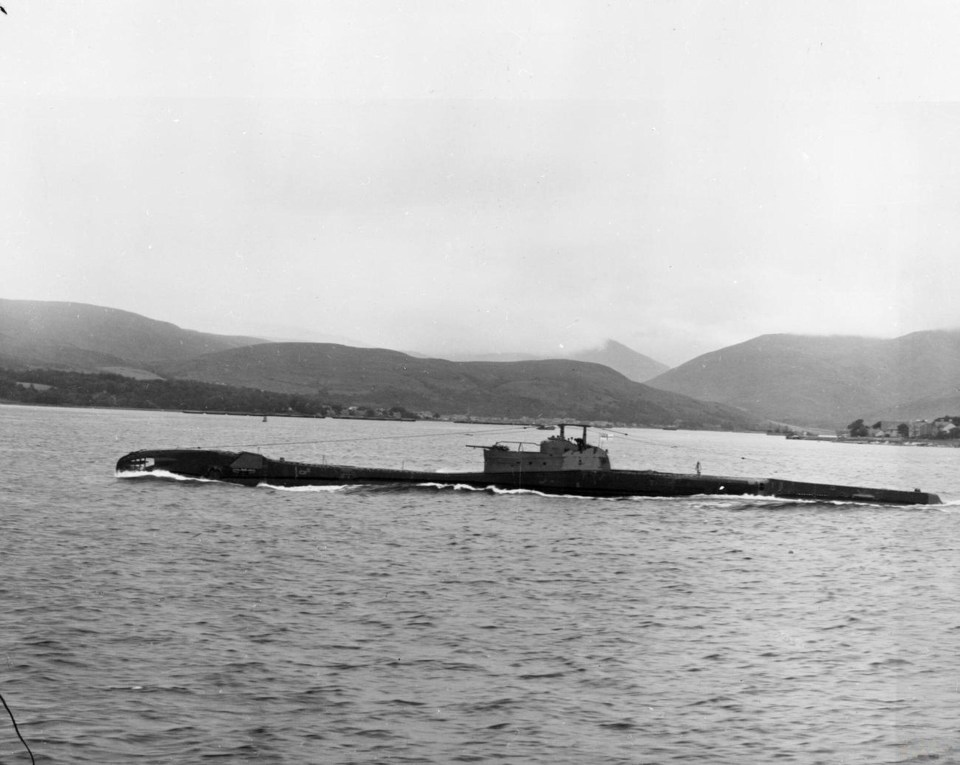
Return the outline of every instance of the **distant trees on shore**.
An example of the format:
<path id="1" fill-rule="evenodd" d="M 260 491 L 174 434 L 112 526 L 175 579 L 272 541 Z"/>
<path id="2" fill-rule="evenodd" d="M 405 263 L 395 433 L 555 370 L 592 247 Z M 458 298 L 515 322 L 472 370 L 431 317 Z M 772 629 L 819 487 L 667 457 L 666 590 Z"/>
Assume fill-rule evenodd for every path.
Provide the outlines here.
<path id="1" fill-rule="evenodd" d="M 857 419 L 847 426 L 848 436 L 852 438 L 950 439 L 960 438 L 960 417 L 944 415 L 931 421 L 925 420 L 917 420 L 906 422 L 879 421 L 871 425 L 867 425 L 863 419 Z"/>
<path id="2" fill-rule="evenodd" d="M 851 438 L 867 437 L 871 434 L 863 419 L 862 418 L 856 420 L 848 425 L 847 430 Z"/>
<path id="3" fill-rule="evenodd" d="M 87 407 L 110 407 L 167 410 L 189 410 L 218 412 L 310 416 L 338 416 L 348 413 L 348 407 L 338 403 L 325 402 L 316 397 L 184 380 L 139 380 L 114 374 L 94 374 L 46 369 L 16 370 L 0 369 L 0 401 L 39 405 Z M 350 407 L 349 416 L 364 417 L 398 417 L 413 418 L 414 414 L 398 406 L 384 412 L 364 407 Z"/>

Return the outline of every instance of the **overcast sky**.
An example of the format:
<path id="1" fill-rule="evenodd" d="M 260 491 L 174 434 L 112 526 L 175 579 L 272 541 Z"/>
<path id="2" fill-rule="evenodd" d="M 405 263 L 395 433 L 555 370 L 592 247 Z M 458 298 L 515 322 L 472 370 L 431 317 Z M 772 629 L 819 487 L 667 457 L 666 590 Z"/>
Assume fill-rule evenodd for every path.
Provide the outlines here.
<path id="1" fill-rule="evenodd" d="M 325 339 L 438 354 L 527 351 L 560 355 L 614 338 L 669 365 L 768 332 L 893 336 L 917 330 L 960 327 L 960 9 L 956 2 L 731 1 L 491 2 L 478 0 L 290 1 L 5 0 L 0 22 L 0 297 L 83 302 L 121 308 L 203 331 L 297 339 Z"/>

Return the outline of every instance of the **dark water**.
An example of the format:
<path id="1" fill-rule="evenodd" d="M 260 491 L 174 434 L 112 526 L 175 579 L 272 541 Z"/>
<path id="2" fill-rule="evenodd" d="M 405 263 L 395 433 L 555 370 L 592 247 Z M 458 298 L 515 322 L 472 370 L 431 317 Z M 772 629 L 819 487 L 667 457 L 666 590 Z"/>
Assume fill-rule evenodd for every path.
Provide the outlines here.
<path id="1" fill-rule="evenodd" d="M 412 467 L 466 469 L 479 464 L 480 454 L 463 446 L 503 438 L 537 440 L 543 433 L 464 435 L 465 425 L 294 420 L 0 407 L 0 687 L 39 763 L 456 763 L 915 763 L 960 761 L 960 554 L 960 507 L 887 508 L 749 499 L 597 500 L 426 488 L 400 491 L 247 489 L 207 482 L 115 478 L 113 462 L 126 451 L 150 446 L 260 444 L 268 456 Z M 806 478 L 940 492 L 948 501 L 960 498 L 960 450 L 818 444 L 751 435 L 636 430 L 609 443 L 615 466 L 690 470 L 698 459 L 709 473 Z M 7 718 L 0 719 L 0 763 L 29 762 Z"/>

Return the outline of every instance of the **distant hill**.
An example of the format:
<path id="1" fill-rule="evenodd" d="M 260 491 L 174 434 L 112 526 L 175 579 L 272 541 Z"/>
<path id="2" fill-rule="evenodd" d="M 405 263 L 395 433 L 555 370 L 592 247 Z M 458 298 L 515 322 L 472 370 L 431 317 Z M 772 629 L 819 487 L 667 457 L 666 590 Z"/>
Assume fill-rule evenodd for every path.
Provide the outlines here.
<path id="1" fill-rule="evenodd" d="M 165 376 L 254 387 L 297 394 L 312 393 L 330 401 L 375 407 L 401 406 L 411 410 L 485 417 L 540 417 L 662 425 L 680 422 L 690 427 L 747 429 L 759 426 L 757 418 L 729 406 L 709 404 L 639 384 L 602 365 L 570 360 L 545 360 L 504 363 L 492 362 L 456 362 L 439 359 L 425 359 L 390 350 L 353 348 L 334 344 L 272 343 L 224 351 L 160 367 Z"/>
<path id="2" fill-rule="evenodd" d="M 614 340 L 607 340 L 605 344 L 599 348 L 580 352 L 572 354 L 570 358 L 577 360 L 602 364 L 621 373 L 629 379 L 638 382 L 645 382 L 661 374 L 669 369 L 667 365 L 642 354 Z"/>
<path id="3" fill-rule="evenodd" d="M 503 363 L 521 361 L 544 360 L 549 357 L 529 353 L 515 352 L 493 353 L 484 353 L 444 354 L 440 356 L 431 355 L 426 353 L 408 352 L 411 355 L 418 358 L 439 358 L 450 361 L 457 362 L 471 362 L 478 361 Z"/>
<path id="4" fill-rule="evenodd" d="M 839 336 L 766 335 L 698 357 L 642 384 L 627 378 L 642 378 L 662 365 L 614 341 L 570 359 L 507 361 L 506 354 L 493 361 L 462 362 L 424 358 L 382 349 L 365 349 L 329 343 L 268 343 L 260 339 L 198 332 L 122 310 L 84 304 L 0 299 L 0 366 L 8 369 L 41 368 L 86 372 L 111 372 L 145 380 L 165 376 L 325 398 L 329 403 L 391 407 L 478 416 L 564 418 L 655 425 L 748 429 L 762 419 L 817 428 L 842 428 L 854 420 L 904 420 L 960 414 L 960 330 L 924 331 L 892 339 Z"/>
<path id="5" fill-rule="evenodd" d="M 708 404 L 636 383 L 606 366 L 575 360 L 541 360 L 506 363 L 450 361 L 418 358 L 391 350 L 357 348 L 329 343 L 268 343 L 256 338 L 217 335 L 192 331 L 125 311 L 84 304 L 0 299 L 0 366 L 10 369 L 41 368 L 85 372 L 112 372 L 147 380 L 157 377 L 192 380 L 317 397 L 330 403 L 489 417 L 571 419 L 641 424 L 736 429 L 759 428 L 759 418 L 725 405 Z M 630 350 L 611 346 L 613 353 L 634 360 Z"/>
<path id="6" fill-rule="evenodd" d="M 8 367 L 46 367 L 78 371 L 108 371 L 148 378 L 156 363 L 191 358 L 202 354 L 263 342 L 254 338 L 225 336 L 182 329 L 171 323 L 151 319 L 127 311 L 79 303 L 0 299 L 0 365 Z"/>
<path id="7" fill-rule="evenodd" d="M 649 381 L 651 386 L 701 399 L 739 407 L 776 421 L 830 428 L 841 428 L 857 418 L 896 419 L 893 413 L 910 414 L 910 418 L 944 414 L 941 408 L 948 405 L 960 385 L 960 331 L 939 330 L 913 333 L 894 339 L 836 336 L 766 335 L 698 357 Z"/>
<path id="8" fill-rule="evenodd" d="M 859 415 L 868 424 L 883 420 L 906 422 L 923 419 L 932 420 L 942 416 L 956 416 L 960 411 L 960 393 L 956 393 L 939 396 L 931 396 L 867 412 Z"/>
<path id="9" fill-rule="evenodd" d="M 666 371 L 669 367 L 614 340 L 607 340 L 603 345 L 597 348 L 576 352 L 564 357 L 568 359 L 602 364 L 622 374 L 629 379 L 638 382 L 644 382 Z M 508 362 L 554 359 L 558 357 L 519 353 L 499 353 L 497 354 L 468 354 L 443 357 L 455 361 L 475 361 Z M 425 357 L 421 354 L 410 354 L 419 357 Z"/>

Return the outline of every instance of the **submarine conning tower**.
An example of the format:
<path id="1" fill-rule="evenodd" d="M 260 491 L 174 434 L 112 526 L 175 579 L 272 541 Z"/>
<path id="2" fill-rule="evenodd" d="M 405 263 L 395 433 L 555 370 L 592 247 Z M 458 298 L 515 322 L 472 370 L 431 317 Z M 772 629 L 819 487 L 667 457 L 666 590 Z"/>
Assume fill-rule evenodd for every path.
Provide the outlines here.
<path id="1" fill-rule="evenodd" d="M 587 425 L 568 425 L 560 424 L 559 433 L 544 440 L 539 445 L 521 442 L 499 442 L 492 446 L 484 448 L 484 473 L 522 472 L 539 472 L 573 470 L 611 470 L 611 465 L 607 451 L 600 447 L 587 444 Z M 583 429 L 581 438 L 566 438 L 565 427 L 579 427 Z"/>

